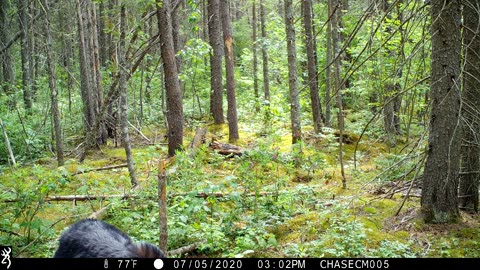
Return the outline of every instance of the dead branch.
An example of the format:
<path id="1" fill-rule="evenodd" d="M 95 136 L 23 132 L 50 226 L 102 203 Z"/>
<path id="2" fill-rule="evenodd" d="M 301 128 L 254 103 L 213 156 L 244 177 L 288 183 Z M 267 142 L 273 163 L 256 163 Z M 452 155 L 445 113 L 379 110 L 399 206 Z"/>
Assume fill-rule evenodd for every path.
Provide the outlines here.
<path id="1" fill-rule="evenodd" d="M 226 198 L 232 196 L 232 194 L 230 193 L 224 193 L 220 192 L 208 193 L 200 192 L 195 195 L 195 197 L 200 198 L 216 197 L 217 198 Z M 250 192 L 252 193 L 243 194 L 241 195 L 248 197 L 260 196 L 264 196 L 275 195 L 275 193 L 273 192 Z M 187 193 L 180 193 L 176 194 L 173 194 L 169 196 L 175 197 L 180 196 L 185 196 L 189 194 Z"/>
<path id="2" fill-rule="evenodd" d="M 149 143 L 152 143 L 150 139 L 147 137 L 137 128 L 129 121 L 127 121 L 130 126 L 143 138 Z"/>
<path id="3" fill-rule="evenodd" d="M 48 196 L 44 198 L 44 201 L 80 201 L 95 200 L 102 199 L 102 200 L 114 198 L 128 199 L 129 198 L 135 198 L 138 196 L 133 195 L 124 194 L 120 195 L 76 195 L 54 196 Z M 4 200 L 3 202 L 7 203 L 16 202 L 19 200 L 17 199 L 10 199 L 8 200 Z"/>
<path id="4" fill-rule="evenodd" d="M 21 237 L 21 235 L 15 232 L 11 231 L 1 228 L 0 227 L 0 232 L 6 233 L 11 235 L 15 235 L 16 236 Z"/>
<path id="5" fill-rule="evenodd" d="M 422 197 L 421 194 L 411 194 L 407 192 L 408 193 L 404 194 L 400 195 L 404 198 L 414 197 L 415 198 L 420 198 Z M 401 209 L 402 208 L 398 209 L 401 210 Z"/>
<path id="6" fill-rule="evenodd" d="M 103 217 L 105 213 L 108 209 L 110 205 L 110 204 L 106 206 L 101 208 L 98 210 L 94 212 L 89 216 L 88 217 L 88 218 L 93 219 L 102 219 L 102 217 Z"/>
<path id="7" fill-rule="evenodd" d="M 201 243 L 202 242 L 198 242 L 193 244 L 192 244 L 182 247 L 179 248 L 168 252 L 167 255 L 170 257 L 176 255 L 181 255 L 186 253 L 191 252 L 197 249 L 197 248 Z"/>
<path id="8" fill-rule="evenodd" d="M 105 167 L 89 169 L 84 171 L 80 171 L 72 174 L 73 175 L 77 175 L 86 173 L 94 171 L 99 171 L 115 169 L 120 168 L 126 167 L 129 165 L 125 164 L 119 164 L 121 165 L 117 165 L 105 166 Z"/>
<path id="9" fill-rule="evenodd" d="M 196 132 L 192 141 L 189 146 L 190 156 L 196 155 L 195 154 L 195 152 L 197 148 L 201 145 L 205 143 L 206 139 L 206 135 L 208 130 L 207 128 L 198 128 L 196 131 Z"/>

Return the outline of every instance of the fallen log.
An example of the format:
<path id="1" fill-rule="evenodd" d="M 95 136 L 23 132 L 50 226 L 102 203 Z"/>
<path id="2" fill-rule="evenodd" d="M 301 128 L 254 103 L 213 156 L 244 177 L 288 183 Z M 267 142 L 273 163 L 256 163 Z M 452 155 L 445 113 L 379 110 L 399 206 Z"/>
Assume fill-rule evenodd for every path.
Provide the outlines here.
<path id="1" fill-rule="evenodd" d="M 44 198 L 44 201 L 80 201 L 95 200 L 102 199 L 102 200 L 119 198 L 122 199 L 134 199 L 140 197 L 136 195 L 124 194 L 115 194 L 113 195 L 74 195 L 52 196 L 48 196 Z M 195 193 L 195 197 L 200 198 L 216 197 L 217 198 L 227 198 L 233 195 L 230 193 L 215 192 L 211 193 L 200 192 L 196 194 Z M 267 196 L 281 194 L 284 192 L 264 192 L 252 192 L 245 194 L 240 192 L 240 196 L 252 197 L 257 196 Z M 167 197 L 174 197 L 187 196 L 191 193 L 175 193 L 173 194 L 168 194 Z M 18 202 L 19 199 L 10 199 L 2 201 L 6 203 Z M 152 199 L 159 197 L 152 196 Z"/>
<path id="2" fill-rule="evenodd" d="M 225 155 L 230 157 L 235 156 L 242 156 L 244 150 L 240 147 L 235 145 L 225 143 L 221 143 L 217 141 L 213 140 L 212 141 L 209 147 L 214 150 L 220 154 Z"/>
<path id="3" fill-rule="evenodd" d="M 54 196 L 48 196 L 44 198 L 44 201 L 82 201 L 93 200 L 102 199 L 102 200 L 114 198 L 119 198 L 123 199 L 134 198 L 139 197 L 135 195 L 124 194 L 120 194 L 118 195 L 76 195 Z M 9 200 L 4 200 L 4 202 L 9 203 L 18 201 L 18 199 L 7 199 Z"/>

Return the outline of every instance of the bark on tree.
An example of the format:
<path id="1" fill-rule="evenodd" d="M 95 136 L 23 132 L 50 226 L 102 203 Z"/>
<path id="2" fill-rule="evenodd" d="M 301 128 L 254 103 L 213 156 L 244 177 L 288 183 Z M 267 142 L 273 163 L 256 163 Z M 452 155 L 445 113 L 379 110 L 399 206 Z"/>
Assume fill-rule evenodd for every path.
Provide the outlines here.
<path id="1" fill-rule="evenodd" d="M 95 118 L 99 117 L 100 109 L 103 105 L 103 96 L 102 81 L 100 59 L 99 47 L 98 38 L 99 36 L 98 31 L 98 27 L 96 11 L 96 4 L 92 1 L 89 8 L 91 25 L 90 27 L 91 31 L 90 41 L 92 50 L 91 52 L 92 56 L 92 63 L 89 65 L 93 66 L 92 73 L 94 85 L 94 95 L 96 104 L 95 111 Z M 101 124 L 99 132 L 98 130 L 99 135 L 98 139 L 100 144 L 105 144 L 108 137 L 106 130 L 105 124 Z"/>
<path id="2" fill-rule="evenodd" d="M 56 77 L 55 62 L 52 55 L 52 41 L 51 32 L 49 11 L 48 4 L 48 0 L 42 0 L 45 14 L 45 25 L 46 45 L 47 65 L 49 77 L 49 84 L 51 99 L 51 110 L 54 126 L 54 130 L 56 146 L 57 162 L 58 166 L 64 166 L 64 151 L 62 134 L 61 129 L 61 125 L 60 114 L 58 106 L 58 92 L 56 84 Z"/>
<path id="3" fill-rule="evenodd" d="M 444 1 L 431 1 L 431 13 L 432 23 L 431 27 L 432 43 L 430 90 L 431 109 L 427 158 L 423 178 L 421 204 L 421 212 L 426 223 L 447 223 L 458 222 L 460 218 L 458 207 L 458 179 L 460 154 L 461 132 L 460 112 L 461 108 L 460 91 L 460 80 L 461 36 L 460 37 L 461 21 L 460 11 L 461 3 L 457 0 L 448 0 Z"/>
<path id="4" fill-rule="evenodd" d="M 0 80 L 2 83 L 0 86 L 7 95 L 12 94 L 12 90 L 10 86 L 14 83 L 14 74 L 11 53 L 8 47 L 4 52 L 0 54 L 1 69 Z M 9 1 L 0 1 L 0 45 L 3 47 L 9 42 L 9 37 L 7 29 L 9 29 L 8 21 L 7 16 L 7 11 L 9 7 Z M 16 99 L 12 99 L 13 103 Z"/>
<path id="5" fill-rule="evenodd" d="M 342 10 L 341 5 L 341 0 L 330 0 L 334 11 L 331 18 L 332 22 L 332 51 L 334 59 L 334 69 L 335 87 L 334 87 L 336 99 L 336 104 L 339 111 L 338 112 L 337 116 L 339 135 L 339 161 L 341 170 L 342 180 L 342 186 L 344 189 L 347 187 L 346 183 L 346 179 L 344 167 L 343 153 L 344 119 L 343 113 L 342 90 L 341 70 L 340 41 L 340 26 L 339 22 L 341 19 L 341 15 Z"/>
<path id="6" fill-rule="evenodd" d="M 461 149 L 461 172 L 459 182 L 459 204 L 460 208 L 471 212 L 478 212 L 479 198 L 480 164 L 480 137 L 478 132 L 480 128 L 480 39 L 479 35 L 480 31 L 480 21 L 478 15 L 479 8 L 478 1 L 474 1 L 470 0 L 465 2 L 463 8 L 464 27 L 463 29 L 464 37 L 463 41 L 464 49 L 464 57 L 463 84 L 464 88 L 462 100 L 463 104 L 462 111 L 464 121 L 463 130 L 463 137 Z"/>
<path id="7" fill-rule="evenodd" d="M 171 8 L 172 32 L 174 48 L 174 51 L 176 55 L 180 51 L 181 45 L 180 23 L 181 19 L 181 11 L 183 3 L 183 1 L 170 1 L 172 6 Z M 176 56 L 177 73 L 180 73 L 181 67 L 181 58 Z"/>
<path id="8" fill-rule="evenodd" d="M 104 120 L 100 118 L 102 114 L 100 112 L 103 105 L 103 97 L 100 70 L 100 63 L 98 49 L 98 38 L 96 22 L 95 4 L 88 0 L 85 1 L 77 0 L 78 29 L 79 41 L 80 72 L 81 82 L 80 86 L 83 105 L 84 107 L 84 117 L 86 133 L 85 146 L 80 158 L 80 162 L 84 160 L 87 151 L 94 146 L 106 144 L 107 137 L 107 133 Z M 99 122 L 98 128 L 96 127 L 97 117 Z"/>
<path id="9" fill-rule="evenodd" d="M 99 4 L 99 10 L 97 14 L 97 18 L 98 26 L 97 30 L 99 37 L 98 35 L 99 49 L 100 49 L 99 54 L 99 58 L 100 64 L 102 67 L 106 67 L 108 59 L 109 59 L 108 50 L 109 46 L 107 42 L 107 37 L 109 34 L 105 32 L 105 22 L 103 18 L 103 17 L 107 16 L 106 10 L 105 3 L 104 1 L 100 1 Z"/>
<path id="10" fill-rule="evenodd" d="M 122 135 L 122 143 L 125 149 L 126 154 L 126 158 L 132 186 L 135 187 L 138 183 L 136 177 L 130 139 L 128 129 L 128 114 L 127 91 L 127 74 L 130 69 L 127 63 L 126 58 L 126 41 L 125 43 L 126 35 L 126 10 L 125 5 L 123 2 L 121 6 L 120 23 L 120 35 L 118 51 L 118 66 L 120 74 L 119 84 L 118 84 L 120 95 L 120 103 L 119 107 L 120 111 L 119 113 L 120 119 L 120 127 Z"/>
<path id="11" fill-rule="evenodd" d="M 220 13 L 222 24 L 224 44 L 225 61 L 226 71 L 227 103 L 228 101 L 227 119 L 229 127 L 229 141 L 234 142 L 239 139 L 238 126 L 237 114 L 236 101 L 235 86 L 234 75 L 234 61 L 233 42 L 233 38 L 230 15 L 229 14 L 229 0 L 220 0 Z"/>
<path id="12" fill-rule="evenodd" d="M 222 70 L 222 53 L 223 47 L 219 5 L 219 0 L 208 0 L 208 28 L 209 42 L 213 52 L 210 55 L 210 64 L 211 74 L 210 81 L 211 85 L 210 100 L 210 111 L 214 119 L 214 124 L 219 124 L 224 123 L 223 100 Z"/>
<path id="13" fill-rule="evenodd" d="M 296 50 L 295 37 L 294 20 L 293 13 L 293 7 L 292 0 L 284 0 L 285 19 L 286 39 L 287 44 L 288 62 L 288 70 L 290 99 L 291 117 L 292 143 L 294 144 L 300 141 L 302 136 L 301 129 L 300 107 L 298 83 L 297 64 Z"/>
<path id="14" fill-rule="evenodd" d="M 28 17 L 28 0 L 19 0 L 18 2 L 19 24 L 21 28 L 21 34 L 20 38 L 21 48 L 22 75 L 22 82 L 23 94 L 25 109 L 27 114 L 31 114 L 32 100 L 32 84 L 31 80 L 32 68 L 32 54 L 31 47 L 29 42 L 29 38 L 30 24 Z"/>
<path id="15" fill-rule="evenodd" d="M 402 75 L 402 67 L 400 63 L 400 66 L 394 65 L 394 67 L 389 69 L 387 67 L 388 72 L 391 76 L 387 78 L 386 83 L 384 86 L 384 93 L 383 100 L 385 104 L 383 108 L 384 122 L 384 128 L 388 135 L 393 136 L 390 140 L 392 144 L 396 144 L 395 136 L 402 134 L 400 118 L 400 111 L 402 98 L 399 94 L 401 91 L 401 87 L 399 81 Z M 388 60 L 386 61 L 390 61 L 402 55 L 402 46 L 398 46 L 397 50 L 389 49 L 387 48 L 393 47 L 387 43 L 386 56 Z M 391 3 L 387 0 L 383 0 L 383 11 L 387 13 L 385 17 L 387 23 L 392 20 L 391 14 L 393 9 L 390 8 Z M 391 26 L 386 26 L 385 31 L 386 35 L 389 36 L 393 34 L 393 30 Z"/>
<path id="16" fill-rule="evenodd" d="M 253 49 L 252 47 L 253 53 L 253 73 L 254 89 L 255 103 L 255 107 L 256 111 L 259 111 L 258 100 L 259 96 L 258 83 L 258 58 L 257 29 L 257 17 L 256 4 L 255 0 L 253 0 L 252 5 L 252 39 Z"/>
<path id="17" fill-rule="evenodd" d="M 321 128 L 323 125 L 322 115 L 322 111 L 319 94 L 318 88 L 317 71 L 317 66 L 315 56 L 316 47 L 315 46 L 315 37 L 312 28 L 312 0 L 302 0 L 303 25 L 304 29 L 305 37 L 304 41 L 306 46 L 307 59 L 308 79 L 309 84 L 312 113 L 315 134 L 321 132 Z"/>
<path id="18" fill-rule="evenodd" d="M 74 56 L 73 39 L 72 41 L 71 35 L 72 31 L 70 18 L 68 13 L 64 13 L 60 12 L 60 18 L 61 24 L 63 24 L 65 28 L 61 35 L 62 40 L 63 52 L 63 58 L 62 65 L 64 69 L 67 74 L 67 78 L 68 102 L 68 110 L 71 114 L 72 110 L 72 101 L 73 103 L 72 95 L 72 91 L 74 87 L 74 78 L 72 70 L 73 70 L 72 60 Z"/>
<path id="19" fill-rule="evenodd" d="M 267 102 L 264 103 L 268 105 L 269 105 L 270 97 L 270 85 L 269 81 L 268 54 L 266 43 L 267 36 L 266 29 L 266 22 L 265 5 L 263 1 L 260 1 L 260 11 L 261 25 L 262 47 L 262 55 L 263 77 L 264 97 Z"/>
<path id="20" fill-rule="evenodd" d="M 328 8 L 329 19 L 327 23 L 326 44 L 326 56 L 325 79 L 325 85 L 326 89 L 325 96 L 325 126 L 331 126 L 331 93 L 333 77 L 332 74 L 332 63 L 333 59 L 332 46 L 332 13 L 335 9 L 332 6 L 332 1 L 328 0 L 327 2 Z"/>
<path id="21" fill-rule="evenodd" d="M 88 43 L 85 42 L 85 38 L 88 33 L 85 33 L 86 26 L 84 20 L 84 8 L 81 0 L 77 0 L 77 4 L 78 26 L 79 43 L 80 73 L 81 82 L 80 87 L 83 104 L 84 111 L 84 115 L 85 127 L 87 133 L 90 132 L 91 127 L 94 121 L 94 114 L 95 116 L 94 107 L 95 105 L 93 100 L 93 96 L 91 95 L 92 83 L 90 75 L 91 74 L 90 69 L 88 57 Z M 87 149 L 90 148 L 86 146 Z"/>
<path id="22" fill-rule="evenodd" d="M 177 70 L 172 31 L 171 5 L 169 0 L 157 1 L 157 16 L 161 47 L 161 57 L 162 55 L 167 100 L 167 113 L 168 147 L 168 156 L 174 156 L 176 151 L 182 149 L 183 143 L 183 112 L 182 93 L 180 87 Z"/>
<path id="23" fill-rule="evenodd" d="M 167 255 L 168 235 L 168 228 L 167 223 L 168 219 L 167 210 L 167 173 L 166 168 L 168 161 L 163 159 L 159 161 L 158 168 L 158 177 L 157 181 L 158 185 L 158 194 L 159 216 L 159 237 L 160 249 Z"/>

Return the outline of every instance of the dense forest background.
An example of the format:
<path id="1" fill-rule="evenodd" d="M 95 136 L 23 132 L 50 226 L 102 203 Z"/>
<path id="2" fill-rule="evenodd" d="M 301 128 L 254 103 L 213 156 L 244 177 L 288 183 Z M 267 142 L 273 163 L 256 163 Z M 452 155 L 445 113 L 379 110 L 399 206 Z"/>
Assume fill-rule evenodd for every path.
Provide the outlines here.
<path id="1" fill-rule="evenodd" d="M 139 1 L 117 0 L 0 0 L 0 124 L 3 136 L 0 142 L 0 245 L 13 245 L 15 257 L 51 257 L 58 244 L 57 239 L 65 227 L 84 217 L 102 218 L 122 229 L 135 239 L 153 242 L 171 256 L 266 257 L 480 257 L 480 232 L 478 209 L 480 161 L 480 37 L 480 4 L 473 0 L 264 0 L 147 0 Z"/>

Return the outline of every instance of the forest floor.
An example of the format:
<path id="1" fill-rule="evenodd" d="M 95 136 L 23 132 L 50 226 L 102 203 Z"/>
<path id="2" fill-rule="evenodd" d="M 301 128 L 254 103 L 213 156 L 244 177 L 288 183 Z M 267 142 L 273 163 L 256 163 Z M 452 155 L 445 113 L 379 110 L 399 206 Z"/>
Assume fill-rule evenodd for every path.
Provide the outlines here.
<path id="1" fill-rule="evenodd" d="M 230 257 L 480 257 L 480 215 L 462 212 L 462 222 L 452 225 L 424 224 L 419 216 L 421 171 L 418 165 L 423 159 L 412 151 L 418 142 L 399 141 L 396 147 L 389 147 L 385 141 L 364 138 L 355 146 L 360 136 L 348 133 L 344 146 L 346 189 L 342 188 L 342 179 L 338 157 L 338 137 L 334 130 L 327 130 L 319 136 L 305 129 L 303 144 L 292 148 L 288 129 L 279 129 L 266 135 L 253 129 L 240 132 L 241 139 L 235 143 L 243 149 L 243 156 L 226 157 L 209 148 L 208 144 L 214 139 L 226 143 L 228 131 L 227 125 L 209 126 L 206 142 L 194 155 L 180 152 L 167 168 L 168 182 L 168 221 L 170 250 L 194 243 L 201 243 L 197 250 L 182 256 Z M 79 164 L 73 151 L 63 167 L 56 168 L 55 158 L 43 158 L 33 164 L 3 171 L 5 189 L 2 199 L 12 201 L 5 204 L 10 213 L 4 217 L 9 219 L 11 233 L 2 235 L 2 241 L 7 241 L 20 251 L 19 257 L 51 257 L 58 244 L 57 239 L 64 228 L 73 222 L 107 206 L 103 219 L 117 226 L 136 239 L 158 243 L 157 166 L 166 153 L 165 139 L 159 130 L 152 128 L 143 131 L 151 142 L 138 135 L 133 136 L 135 167 L 140 186 L 132 191 L 126 167 L 96 170 L 108 166 L 126 164 L 123 147 L 115 147 L 112 142 L 101 150 L 90 154 L 84 164 Z M 67 198 L 63 201 L 44 199 L 50 196 L 83 196 L 102 196 L 86 200 Z M 188 144 L 193 137 L 195 129 L 187 129 L 184 145 Z"/>

